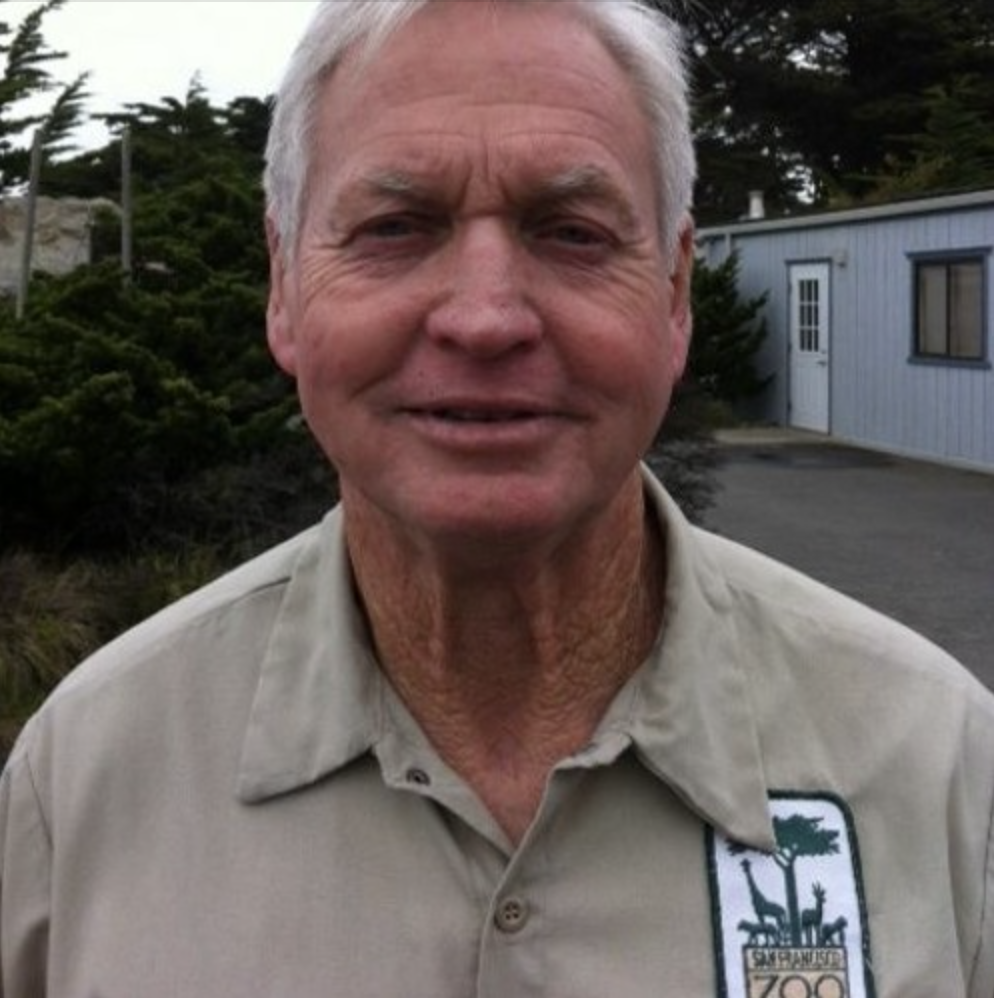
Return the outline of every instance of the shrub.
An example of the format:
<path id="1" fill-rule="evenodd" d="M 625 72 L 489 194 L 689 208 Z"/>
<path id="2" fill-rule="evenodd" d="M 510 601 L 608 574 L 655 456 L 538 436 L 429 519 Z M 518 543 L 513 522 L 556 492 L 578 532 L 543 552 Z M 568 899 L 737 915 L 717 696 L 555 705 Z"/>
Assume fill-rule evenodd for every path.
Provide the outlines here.
<path id="1" fill-rule="evenodd" d="M 758 375 L 754 359 L 767 333 L 761 314 L 765 296 L 743 301 L 738 292 L 738 258 L 733 256 L 714 269 L 699 261 L 695 266 L 692 287 L 694 329 L 686 378 L 676 389 L 670 410 L 646 459 L 692 522 L 702 523 L 714 501 L 717 485 L 715 478 L 717 454 L 712 431 L 735 420 L 736 407 L 763 393 L 771 378 Z"/>
<path id="2" fill-rule="evenodd" d="M 717 267 L 709 267 L 699 260 L 695 266 L 692 288 L 694 320 L 694 331 L 689 360 L 689 374 L 694 383 L 714 400 L 728 407 L 730 412 L 763 393 L 772 379 L 772 375 L 761 375 L 756 369 L 756 356 L 768 333 L 762 311 L 767 300 L 765 295 L 750 299 L 743 299 L 738 291 L 739 259 L 734 253 Z"/>

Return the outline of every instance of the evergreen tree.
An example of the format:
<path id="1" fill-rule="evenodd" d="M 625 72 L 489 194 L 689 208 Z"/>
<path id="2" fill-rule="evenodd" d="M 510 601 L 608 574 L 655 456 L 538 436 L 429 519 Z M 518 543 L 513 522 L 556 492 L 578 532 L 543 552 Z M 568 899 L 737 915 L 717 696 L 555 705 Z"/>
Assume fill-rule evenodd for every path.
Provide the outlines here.
<path id="1" fill-rule="evenodd" d="M 742 414 L 738 410 L 764 390 L 771 377 L 759 375 L 754 359 L 767 333 L 760 314 L 766 298 L 740 299 L 738 288 L 738 257 L 732 257 L 716 269 L 696 262 L 692 282 L 693 334 L 686 375 L 674 392 L 671 409 L 658 432 L 647 459 L 689 518 L 701 523 L 713 501 L 715 489 L 714 468 L 718 459 L 712 430 Z"/>
<path id="2" fill-rule="evenodd" d="M 692 55 L 695 136 L 699 165 L 699 180 L 695 198 L 697 220 L 702 225 L 739 218 L 746 212 L 750 190 L 762 190 L 768 207 L 777 213 L 795 209 L 803 192 L 806 175 L 801 151 L 790 142 L 773 108 L 779 101 L 778 90 L 788 84 L 783 75 L 792 71 L 789 17 L 778 1 L 728 0 L 716 5 L 688 5 L 687 26 Z"/>
<path id="3" fill-rule="evenodd" d="M 139 537 L 148 542 L 176 537 L 222 540 L 257 532 L 257 545 L 287 533 L 332 500 L 331 481 L 297 419 L 296 393 L 268 356 L 264 327 L 268 270 L 262 226 L 261 165 L 267 103 L 243 98 L 226 108 L 213 107 L 196 80 L 184 100 L 131 106 L 113 121 L 115 129 L 131 128 L 134 170 L 134 270 L 125 282 L 117 256 L 120 221 L 115 215 L 103 218 L 96 239 L 107 255 L 103 261 L 62 278 L 35 279 L 25 320 L 0 312 L 0 475 L 6 484 L 0 499 L 0 545 L 16 541 L 63 550 L 127 548 Z M 112 151 L 55 165 L 46 171 L 46 188 L 74 195 L 90 168 L 105 183 L 119 161 L 120 138 L 112 139 Z"/>
<path id="4" fill-rule="evenodd" d="M 855 202 L 877 197 L 880 178 L 910 172 L 906 193 L 926 193 L 938 189 L 994 185 L 994 176 L 980 136 L 994 132 L 994 8 L 988 0 L 809 0 L 805 3 L 725 1 L 717 4 L 685 5 L 696 83 L 696 129 L 700 138 L 701 178 L 697 196 L 698 218 L 704 224 L 738 218 L 745 210 L 748 189 L 763 189 L 774 212 Z M 934 171 L 938 142 L 950 138 L 940 121 L 954 113 L 969 119 L 956 127 L 957 140 L 966 129 L 972 148 L 981 147 L 981 154 L 961 167 L 952 159 Z"/>
<path id="5" fill-rule="evenodd" d="M 888 156 L 879 175 L 875 177 L 868 199 L 887 201 L 931 191 L 949 191 L 979 189 L 994 183 L 994 130 L 991 126 L 988 87 L 986 82 L 975 76 L 961 76 L 946 84 L 933 86 L 924 94 L 925 125 L 922 133 L 906 137 L 907 153 L 896 151 Z"/>
<path id="6" fill-rule="evenodd" d="M 86 90 L 87 74 L 83 74 L 67 84 L 59 84 L 49 72 L 48 65 L 65 58 L 65 53 L 50 50 L 45 44 L 42 31 L 45 16 L 62 7 L 66 0 L 47 0 L 30 12 L 15 30 L 6 20 L 0 20 L 0 56 L 3 60 L 3 73 L 0 79 L 0 192 L 18 188 L 28 180 L 35 129 L 40 131 L 42 151 L 48 158 L 71 152 L 69 136 L 81 119 L 88 94 Z M 47 110 L 26 114 L 23 109 L 25 100 L 55 93 Z M 0 19 L 7 1 L 0 0 Z"/>
<path id="7" fill-rule="evenodd" d="M 761 314 L 766 302 L 766 295 L 747 300 L 740 297 L 738 289 L 739 257 L 733 255 L 714 269 L 699 261 L 695 266 L 692 286 L 694 329 L 689 360 L 689 372 L 694 381 L 714 399 L 734 408 L 753 399 L 762 393 L 773 375 L 761 375 L 756 369 L 755 358 L 767 335 L 767 328 Z"/>

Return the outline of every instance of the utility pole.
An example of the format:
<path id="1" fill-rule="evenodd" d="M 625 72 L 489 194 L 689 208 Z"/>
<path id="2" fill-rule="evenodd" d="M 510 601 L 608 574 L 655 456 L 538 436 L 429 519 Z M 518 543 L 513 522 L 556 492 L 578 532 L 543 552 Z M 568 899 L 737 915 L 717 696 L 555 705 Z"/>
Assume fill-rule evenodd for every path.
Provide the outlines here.
<path id="1" fill-rule="evenodd" d="M 43 127 L 34 132 L 31 154 L 29 181 L 25 209 L 25 228 L 15 314 L 18 319 L 23 318 L 26 306 L 31 275 L 36 214 L 44 132 Z"/>
<path id="2" fill-rule="evenodd" d="M 132 145 L 130 128 L 126 126 L 122 132 L 121 145 L 121 197 L 122 205 L 121 240 L 121 261 L 125 284 L 130 283 L 133 269 L 133 208 L 132 185 Z"/>

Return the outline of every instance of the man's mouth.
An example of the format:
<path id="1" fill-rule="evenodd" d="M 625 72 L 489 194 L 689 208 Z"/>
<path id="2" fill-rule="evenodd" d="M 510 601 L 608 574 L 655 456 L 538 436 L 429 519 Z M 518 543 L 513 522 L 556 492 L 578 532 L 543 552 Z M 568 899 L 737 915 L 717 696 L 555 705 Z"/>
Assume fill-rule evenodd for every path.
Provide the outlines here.
<path id="1" fill-rule="evenodd" d="M 434 418 L 452 422 L 469 423 L 487 423 L 518 422 L 536 418 L 536 413 L 524 411 L 498 411 L 455 409 L 432 410 L 428 415 Z"/>

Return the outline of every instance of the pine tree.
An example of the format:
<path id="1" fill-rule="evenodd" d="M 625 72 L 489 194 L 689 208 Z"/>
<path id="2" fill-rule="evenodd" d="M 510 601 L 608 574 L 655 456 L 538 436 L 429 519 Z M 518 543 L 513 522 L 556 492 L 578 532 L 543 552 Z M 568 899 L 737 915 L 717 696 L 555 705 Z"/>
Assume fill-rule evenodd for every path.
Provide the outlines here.
<path id="1" fill-rule="evenodd" d="M 130 106 L 112 122 L 115 128 L 130 127 L 134 152 L 134 266 L 130 282 L 124 282 L 118 254 L 120 220 L 112 214 L 102 218 L 96 236 L 105 259 L 64 277 L 36 279 L 23 322 L 0 311 L 0 475 L 6 484 L 0 495 L 0 546 L 15 542 L 64 551 L 128 549 L 138 538 L 145 544 L 209 539 L 223 544 L 247 538 L 258 548 L 312 519 L 333 499 L 332 480 L 297 420 L 296 393 L 268 356 L 264 328 L 268 270 L 262 224 L 261 164 L 268 104 L 243 97 L 226 108 L 214 107 L 195 80 L 185 99 Z M 119 137 L 106 150 L 47 168 L 46 186 L 66 194 L 80 193 L 77 184 L 105 194 L 95 183 L 119 185 Z"/>
<path id="2" fill-rule="evenodd" d="M 49 65 L 65 58 L 65 53 L 51 50 L 46 46 L 42 31 L 45 17 L 63 7 L 65 0 L 46 0 L 27 15 L 16 29 L 5 20 L 0 20 L 0 56 L 3 60 L 3 72 L 0 78 L 0 192 L 16 190 L 28 180 L 34 132 L 39 130 L 43 155 L 47 157 L 64 155 L 72 150 L 70 136 L 84 114 L 88 74 L 82 74 L 67 84 L 56 82 L 49 70 Z M 28 113 L 23 110 L 26 100 L 53 94 L 53 98 L 45 110 Z M 0 0 L 0 17 L 6 1 Z"/>
<path id="3" fill-rule="evenodd" d="M 937 189 L 993 186 L 994 175 L 981 135 L 994 133 L 994 8 L 988 0 L 810 0 L 804 4 L 726 0 L 720 4 L 686 4 L 687 29 L 692 49 L 701 168 L 696 211 L 702 224 L 733 219 L 744 213 L 748 189 L 762 189 L 773 212 L 793 211 L 878 198 L 881 176 L 891 183 L 903 172 L 908 172 L 907 193 L 928 193 Z M 936 169 L 941 142 L 965 137 L 972 152 L 969 165 L 957 170 L 951 161 Z"/>

